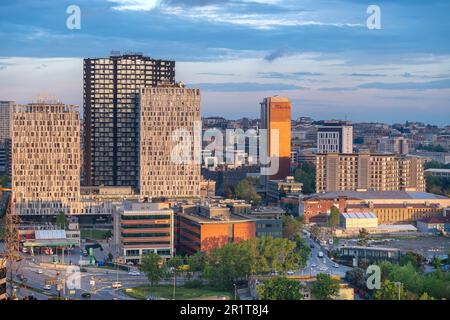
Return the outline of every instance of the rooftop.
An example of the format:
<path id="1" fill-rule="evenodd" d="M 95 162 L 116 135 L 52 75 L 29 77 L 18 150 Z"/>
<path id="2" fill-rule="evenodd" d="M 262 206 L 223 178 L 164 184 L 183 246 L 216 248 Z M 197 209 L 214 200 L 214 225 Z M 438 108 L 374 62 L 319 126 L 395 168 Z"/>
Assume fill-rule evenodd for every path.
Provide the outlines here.
<path id="1" fill-rule="evenodd" d="M 180 213 L 177 215 L 196 222 L 200 224 L 213 224 L 228 223 L 232 223 L 249 222 L 254 220 L 238 215 L 235 215 L 231 214 L 228 219 L 213 219 L 198 215 L 186 214 Z"/>
<path id="2" fill-rule="evenodd" d="M 363 192 L 359 191 L 340 191 L 336 192 L 319 193 L 313 194 L 305 198 L 306 200 L 323 199 L 329 199 L 344 198 L 365 200 L 378 199 L 420 199 L 427 200 L 450 199 L 447 197 L 430 193 L 422 192 L 398 191 L 367 191 Z"/>
<path id="3" fill-rule="evenodd" d="M 342 213 L 342 216 L 347 219 L 377 219 L 377 217 L 374 213 L 370 212 L 364 213 L 366 212 L 362 212 L 358 213 Z"/>

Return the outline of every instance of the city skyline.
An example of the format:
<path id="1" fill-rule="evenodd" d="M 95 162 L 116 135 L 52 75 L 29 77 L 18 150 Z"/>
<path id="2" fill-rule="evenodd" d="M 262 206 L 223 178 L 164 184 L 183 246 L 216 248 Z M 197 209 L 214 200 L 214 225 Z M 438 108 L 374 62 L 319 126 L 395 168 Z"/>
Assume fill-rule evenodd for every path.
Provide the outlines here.
<path id="1" fill-rule="evenodd" d="M 340 2 L 330 1 L 324 2 L 279 0 L 187 1 L 177 0 L 151 1 L 99 0 L 86 2 L 82 0 L 75 3 L 67 1 L 44 1 L 37 4 L 27 1 L 17 4 L 7 0 L 0 5 L 1 27 L 4 44 L 0 50 L 0 96 L 4 99 L 28 104 L 38 93 L 51 91 L 67 103 L 82 105 L 82 58 L 108 56 L 111 49 L 138 51 L 157 59 L 172 59 L 176 61 L 177 81 L 182 81 L 190 87 L 199 87 L 203 93 L 202 116 L 219 115 L 227 118 L 258 117 L 258 103 L 263 97 L 277 95 L 287 96 L 292 100 L 292 117 L 335 118 L 356 121 L 402 122 L 408 120 L 445 125 L 449 115 L 450 77 L 450 47 L 445 35 L 448 25 L 444 18 L 450 7 L 445 1 L 433 0 L 432 5 L 424 5 L 417 1 L 377 1 L 381 11 L 381 30 L 369 30 L 366 25 L 367 5 L 348 0 Z M 81 12 L 81 30 L 70 30 L 66 28 L 67 7 L 72 4 L 79 5 Z M 45 76 L 46 82 L 39 81 Z"/>

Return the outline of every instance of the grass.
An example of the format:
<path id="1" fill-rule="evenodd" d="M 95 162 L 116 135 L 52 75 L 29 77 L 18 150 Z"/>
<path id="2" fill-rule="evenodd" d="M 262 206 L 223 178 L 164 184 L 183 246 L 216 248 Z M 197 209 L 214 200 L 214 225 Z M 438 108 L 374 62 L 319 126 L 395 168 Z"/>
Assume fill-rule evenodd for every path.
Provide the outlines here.
<path id="1" fill-rule="evenodd" d="M 147 285 L 145 286 L 140 286 L 123 290 L 123 292 L 133 298 L 141 300 L 146 300 L 149 295 L 151 295 L 166 299 L 173 299 L 173 286 L 169 285 L 160 285 L 151 287 Z M 220 291 L 213 289 L 205 287 L 197 288 L 187 288 L 180 286 L 176 286 L 176 300 L 183 300 L 198 299 L 212 297 L 226 297 L 232 299 L 233 295 L 227 291 Z"/>
<path id="2" fill-rule="evenodd" d="M 110 231 L 109 230 L 89 229 L 83 229 L 85 230 L 81 230 L 80 233 L 81 238 L 85 239 L 100 240 L 106 239 L 110 233 Z"/>

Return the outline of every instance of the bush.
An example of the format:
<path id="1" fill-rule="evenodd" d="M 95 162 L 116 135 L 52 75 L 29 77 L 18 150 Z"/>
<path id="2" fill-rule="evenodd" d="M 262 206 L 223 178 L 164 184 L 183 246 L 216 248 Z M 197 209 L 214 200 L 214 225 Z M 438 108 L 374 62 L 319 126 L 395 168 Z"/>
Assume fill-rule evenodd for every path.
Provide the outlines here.
<path id="1" fill-rule="evenodd" d="M 187 288 L 191 289 L 198 288 L 202 287 L 202 282 L 199 280 L 190 280 L 185 282 L 184 287 Z"/>

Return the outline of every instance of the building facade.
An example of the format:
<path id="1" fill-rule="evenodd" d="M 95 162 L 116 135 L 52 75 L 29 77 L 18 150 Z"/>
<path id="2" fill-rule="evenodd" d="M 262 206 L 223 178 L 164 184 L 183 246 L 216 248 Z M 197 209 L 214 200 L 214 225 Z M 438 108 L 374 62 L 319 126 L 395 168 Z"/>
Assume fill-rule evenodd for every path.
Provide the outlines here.
<path id="1" fill-rule="evenodd" d="M 189 89 L 181 85 L 171 85 L 142 89 L 140 100 L 140 191 L 141 197 L 191 198 L 200 196 L 201 163 L 200 158 L 201 149 L 200 140 L 201 131 L 200 112 L 200 89 Z"/>
<path id="2" fill-rule="evenodd" d="M 404 155 L 409 153 L 409 145 L 411 144 L 410 140 L 403 137 L 398 137 L 392 138 L 384 137 L 382 138 L 377 140 L 377 152 L 384 153 L 397 154 Z"/>
<path id="3" fill-rule="evenodd" d="M 421 192 L 425 191 L 424 169 L 423 168 L 424 160 L 416 157 L 402 156 L 397 156 L 393 154 L 372 154 L 368 153 L 350 154 L 329 153 L 316 155 L 316 192 L 350 191 L 394 191 L 398 190 L 417 191 Z"/>
<path id="4" fill-rule="evenodd" d="M 291 149 L 291 104 L 288 98 L 282 97 L 269 97 L 264 99 L 261 105 L 261 129 L 265 129 L 268 130 L 267 139 L 267 145 L 266 156 L 271 157 L 278 158 L 279 164 L 278 172 L 267 178 L 275 180 L 283 179 L 290 175 Z"/>
<path id="5" fill-rule="evenodd" d="M 317 128 L 317 153 L 346 153 L 348 154 L 353 152 L 353 127 L 349 125 L 341 124 L 329 123 L 325 123 Z"/>
<path id="6" fill-rule="evenodd" d="M 11 174 L 11 133 L 12 117 L 14 106 L 14 101 L 0 101 L 0 172 L 5 173 L 10 176 Z"/>
<path id="7" fill-rule="evenodd" d="M 6 259 L 0 257 L 0 301 L 2 300 L 6 300 L 7 296 L 6 295 L 6 282 L 7 278 Z"/>
<path id="8" fill-rule="evenodd" d="M 125 54 L 123 55 L 114 55 L 107 58 L 84 59 L 84 129 L 85 133 L 84 170 L 84 177 L 85 185 L 92 186 L 127 186 L 138 187 L 139 173 L 139 122 L 138 95 L 142 87 L 154 87 L 161 83 L 173 83 L 175 79 L 175 61 L 157 60 L 138 54 Z"/>
<path id="9" fill-rule="evenodd" d="M 12 135 L 12 187 L 15 193 L 16 207 L 19 213 L 23 215 L 55 215 L 62 211 L 68 214 L 76 213 L 80 198 L 80 117 L 77 107 L 56 102 L 47 102 L 43 101 L 22 106 L 18 106 L 13 114 Z"/>
<path id="10" fill-rule="evenodd" d="M 230 214 L 229 208 L 223 207 L 214 207 L 210 208 L 203 208 L 195 214 L 189 214 L 181 213 L 177 215 L 177 223 L 178 245 L 177 252 L 183 254 L 194 254 L 200 251 L 209 251 L 223 246 L 228 243 L 234 243 L 250 239 L 256 237 L 256 225 L 254 220 L 242 216 Z"/>
<path id="11" fill-rule="evenodd" d="M 150 253 L 155 253 L 165 258 L 169 258 L 173 256 L 174 252 L 174 215 L 168 204 L 164 203 L 155 203 L 126 201 L 121 205 L 116 207 L 114 211 L 114 242 L 116 247 L 118 256 L 123 259 L 125 263 L 140 263 L 143 255 Z"/>

